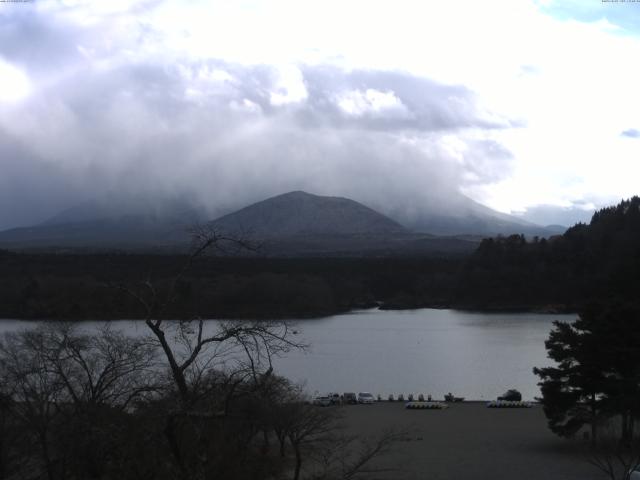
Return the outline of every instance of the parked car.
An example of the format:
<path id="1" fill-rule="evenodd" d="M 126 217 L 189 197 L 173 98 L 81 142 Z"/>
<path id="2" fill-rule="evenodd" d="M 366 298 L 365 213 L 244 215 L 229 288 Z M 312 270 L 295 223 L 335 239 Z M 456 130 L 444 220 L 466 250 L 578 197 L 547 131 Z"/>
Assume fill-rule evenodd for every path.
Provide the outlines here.
<path id="1" fill-rule="evenodd" d="M 313 405 L 324 406 L 330 406 L 331 404 L 331 399 L 327 396 L 318 396 L 313 399 Z"/>
<path id="2" fill-rule="evenodd" d="M 450 392 L 444 395 L 445 402 L 463 402 L 465 399 L 465 397 L 456 397 Z"/>
<path id="3" fill-rule="evenodd" d="M 346 404 L 357 404 L 358 402 L 357 398 L 356 393 L 350 392 L 346 392 L 344 393 L 343 394 L 343 402 Z"/>
<path id="4" fill-rule="evenodd" d="M 522 400 L 522 396 L 520 392 L 514 389 L 510 389 L 501 396 L 500 396 L 496 399 L 499 401 L 520 401 Z"/>
<path id="5" fill-rule="evenodd" d="M 365 404 L 373 404 L 374 402 L 374 398 L 372 394 L 367 392 L 360 392 L 357 397 L 358 403 Z"/>
<path id="6" fill-rule="evenodd" d="M 328 396 L 332 405 L 340 405 L 341 403 L 341 398 L 339 394 L 337 393 L 329 393 Z"/>
<path id="7" fill-rule="evenodd" d="M 630 473 L 629 480 L 640 480 L 640 465 L 637 465 Z"/>

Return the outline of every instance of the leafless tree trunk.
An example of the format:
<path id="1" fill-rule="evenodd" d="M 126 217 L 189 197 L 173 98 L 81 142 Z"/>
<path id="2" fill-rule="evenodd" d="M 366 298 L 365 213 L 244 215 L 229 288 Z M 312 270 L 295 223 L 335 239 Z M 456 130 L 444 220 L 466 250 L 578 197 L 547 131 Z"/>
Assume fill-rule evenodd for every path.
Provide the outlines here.
<path id="1" fill-rule="evenodd" d="M 117 286 L 137 301 L 145 313 L 145 323 L 157 341 L 165 357 L 183 408 L 188 409 L 197 395 L 193 390 L 205 369 L 211 367 L 216 355 L 223 353 L 227 362 L 232 354 L 238 358 L 238 353 L 244 353 L 245 362 L 235 366 L 244 368 L 257 380 L 258 376 L 266 370 L 272 370 L 272 357 L 288 351 L 293 348 L 305 348 L 302 344 L 291 339 L 289 324 L 285 322 L 220 322 L 214 331 L 206 331 L 205 321 L 200 318 L 176 322 L 168 322 L 163 319 L 167 309 L 176 299 L 176 287 L 197 260 L 208 253 L 219 254 L 237 253 L 243 250 L 255 250 L 256 246 L 245 239 L 224 235 L 206 226 L 197 226 L 192 230 L 193 240 L 192 252 L 188 256 L 183 266 L 172 280 L 166 292 L 161 292 L 150 279 L 141 283 L 141 288 L 135 289 L 122 285 Z M 175 343 L 166 337 L 171 334 Z"/>
<path id="2" fill-rule="evenodd" d="M 116 286 L 137 301 L 145 313 L 145 323 L 163 354 L 179 404 L 167 414 L 164 432 L 171 452 L 184 477 L 196 478 L 202 475 L 208 457 L 207 453 L 197 454 L 192 449 L 205 449 L 209 438 L 216 435 L 214 418 L 221 420 L 229 417 L 233 401 L 241 396 L 260 394 L 272 376 L 274 357 L 305 345 L 292 341 L 289 323 L 276 321 L 234 321 L 206 322 L 201 318 L 169 322 L 165 318 L 168 307 L 175 302 L 177 287 L 197 259 L 209 253 L 226 254 L 254 248 L 250 243 L 241 239 L 225 236 L 207 227 L 199 227 L 193 230 L 194 245 L 184 264 L 165 289 L 159 288 L 149 279 L 134 288 L 123 285 Z M 227 379 L 222 384 L 211 379 L 211 372 L 222 371 Z M 182 438 L 185 429 L 190 432 L 189 448 L 185 447 Z M 249 425 L 247 433 L 253 436 L 267 426 L 263 425 L 255 429 Z M 221 405 L 212 403 L 211 398 L 225 397 Z M 199 466 L 187 460 L 186 456 L 203 464 Z"/>
<path id="3" fill-rule="evenodd" d="M 610 480 L 629 480 L 632 471 L 640 467 L 640 437 L 636 436 L 631 438 L 621 439 L 620 432 L 611 421 L 606 424 L 602 425 L 597 441 L 591 445 L 587 453 L 587 461 L 606 475 Z M 621 415 L 621 425 L 620 430 L 629 429 L 628 419 Z"/>

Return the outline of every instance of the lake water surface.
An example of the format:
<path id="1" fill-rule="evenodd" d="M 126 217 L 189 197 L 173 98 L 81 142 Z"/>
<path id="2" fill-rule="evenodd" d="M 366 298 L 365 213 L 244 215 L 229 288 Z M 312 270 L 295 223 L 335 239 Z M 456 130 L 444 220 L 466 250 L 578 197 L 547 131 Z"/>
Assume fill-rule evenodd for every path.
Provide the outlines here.
<path id="1" fill-rule="evenodd" d="M 369 310 L 320 319 L 298 321 L 300 335 L 311 344 L 310 353 L 294 352 L 278 362 L 279 371 L 290 378 L 306 382 L 308 390 L 321 392 L 334 391 L 369 391 L 377 395 L 419 393 L 439 398 L 448 392 L 471 399 L 492 399 L 510 388 L 517 388 L 527 400 L 540 395 L 536 377 L 532 372 L 532 367 L 550 365 L 544 345 L 554 320 L 573 321 L 576 315 L 557 315 L 522 313 L 476 313 L 451 310 L 421 309 L 408 311 L 391 311 Z"/>
<path id="2" fill-rule="evenodd" d="M 310 393 L 321 392 L 369 391 L 375 395 L 380 394 L 385 398 L 390 394 L 430 394 L 439 399 L 447 392 L 470 399 L 491 400 L 511 387 L 521 391 L 525 399 L 532 399 L 540 394 L 532 367 L 550 365 L 544 346 L 554 320 L 573 321 L 576 315 L 560 315 L 521 313 L 478 313 L 449 310 L 424 309 L 405 311 L 384 311 L 372 309 L 318 319 L 300 320 L 295 323 L 299 339 L 311 345 L 307 352 L 292 352 L 275 362 L 276 372 L 304 384 Z M 135 321 L 118 321 L 113 324 L 131 334 L 146 333 L 144 323 Z M 34 323 L 3 319 L 0 323 L 0 332 L 15 330 Z M 89 328 L 98 322 L 83 322 Z"/>

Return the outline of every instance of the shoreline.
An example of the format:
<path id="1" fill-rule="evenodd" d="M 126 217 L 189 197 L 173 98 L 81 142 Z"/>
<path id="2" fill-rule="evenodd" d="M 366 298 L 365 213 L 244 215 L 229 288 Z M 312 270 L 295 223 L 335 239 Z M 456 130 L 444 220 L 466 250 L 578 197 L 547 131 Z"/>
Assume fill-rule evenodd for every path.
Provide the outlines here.
<path id="1" fill-rule="evenodd" d="M 341 315 L 357 314 L 358 312 L 371 310 L 388 311 L 449 310 L 467 313 L 506 314 L 524 314 L 559 315 L 572 314 L 577 315 L 578 307 L 564 306 L 560 308 L 550 308 L 550 306 L 512 307 L 497 307 L 483 308 L 464 305 L 457 306 L 453 304 L 428 304 L 417 306 L 390 306 L 381 303 L 371 306 L 355 306 L 349 309 L 341 309 L 314 313 L 310 312 L 294 313 L 283 315 L 270 315 L 266 313 L 252 316 L 244 315 L 233 316 L 229 315 L 217 317 L 202 315 L 203 320 L 256 321 L 280 321 L 313 320 L 326 318 Z M 49 322 L 90 322 L 145 321 L 145 316 L 132 316 L 128 318 L 100 316 L 66 317 L 53 317 L 46 318 L 40 317 L 36 318 L 32 317 L 8 316 L 4 317 L 0 314 L 0 321 Z M 162 320 L 172 321 L 185 320 L 180 318 L 167 318 Z"/>

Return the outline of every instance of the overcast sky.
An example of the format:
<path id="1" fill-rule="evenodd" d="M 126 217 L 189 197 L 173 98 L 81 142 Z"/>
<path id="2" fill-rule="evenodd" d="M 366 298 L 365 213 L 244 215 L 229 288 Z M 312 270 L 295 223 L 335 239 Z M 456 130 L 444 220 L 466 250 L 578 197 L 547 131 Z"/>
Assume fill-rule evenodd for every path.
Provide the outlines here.
<path id="1" fill-rule="evenodd" d="M 292 189 L 347 196 L 384 210 L 412 208 L 458 191 L 501 212 L 528 212 L 542 223 L 558 223 L 555 219 L 640 193 L 640 3 L 593 0 L 347 1 L 343 0 L 195 1 L 35 1 L 24 3 L 0 3 L 0 229 L 40 221 L 75 203 L 107 195 L 176 195 L 198 202 L 215 214 Z"/>

